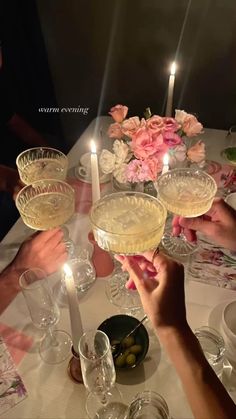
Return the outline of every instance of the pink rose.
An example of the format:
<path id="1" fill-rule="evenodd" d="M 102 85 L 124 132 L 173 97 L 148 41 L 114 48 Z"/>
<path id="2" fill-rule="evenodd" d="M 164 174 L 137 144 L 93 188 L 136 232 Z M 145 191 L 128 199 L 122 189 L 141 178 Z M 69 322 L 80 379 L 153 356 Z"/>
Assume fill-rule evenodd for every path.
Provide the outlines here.
<path id="1" fill-rule="evenodd" d="M 163 133 L 164 141 L 164 143 L 168 145 L 169 147 L 173 147 L 182 143 L 182 140 L 180 136 L 174 132 L 170 131 L 168 133 L 168 131 Z"/>
<path id="2" fill-rule="evenodd" d="M 181 127 L 181 126 L 174 118 L 168 117 L 163 117 L 163 128 L 165 132 L 174 132 L 178 131 Z"/>
<path id="3" fill-rule="evenodd" d="M 121 138 L 123 134 L 121 129 L 121 125 L 120 124 L 116 122 L 116 123 L 111 124 L 108 129 L 108 131 L 107 133 L 110 138 L 114 138 L 119 139 Z"/>
<path id="4" fill-rule="evenodd" d="M 136 158 L 141 159 L 145 159 L 152 156 L 153 155 L 158 152 L 158 151 L 163 144 L 163 137 L 161 133 L 162 132 L 157 132 L 153 133 L 152 131 L 145 127 L 139 129 L 138 130 L 132 137 L 132 141 L 130 145 L 131 148 Z"/>
<path id="5" fill-rule="evenodd" d="M 163 118 L 164 120 L 164 118 L 157 115 L 154 115 L 146 121 L 146 124 L 149 129 L 154 132 L 161 131 L 163 129 L 164 125 Z"/>
<path id="6" fill-rule="evenodd" d="M 109 113 L 115 121 L 116 122 L 120 123 L 125 119 L 128 112 L 128 107 L 119 104 L 111 108 Z"/>
<path id="7" fill-rule="evenodd" d="M 189 114 L 185 119 L 182 126 L 182 130 L 183 130 L 187 137 L 192 137 L 197 135 L 198 134 L 202 133 L 202 131 L 203 127 L 201 123 L 198 122 L 197 118 L 193 115 Z"/>
<path id="8" fill-rule="evenodd" d="M 140 121 L 139 117 L 135 116 L 127 119 L 122 122 L 122 128 L 121 128 L 123 133 L 129 137 L 131 137 L 140 127 L 141 122 Z"/>
<path id="9" fill-rule="evenodd" d="M 205 145 L 202 141 L 198 141 L 197 143 L 188 149 L 187 154 L 188 157 L 192 162 L 199 163 L 203 161 L 205 161 Z"/>

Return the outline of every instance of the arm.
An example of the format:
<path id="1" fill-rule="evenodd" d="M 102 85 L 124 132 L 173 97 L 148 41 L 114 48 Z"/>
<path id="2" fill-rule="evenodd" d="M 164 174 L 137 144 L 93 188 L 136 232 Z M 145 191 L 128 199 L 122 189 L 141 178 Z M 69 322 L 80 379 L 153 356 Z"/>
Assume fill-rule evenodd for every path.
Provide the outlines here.
<path id="1" fill-rule="evenodd" d="M 196 240 L 196 232 L 200 232 L 202 233 L 219 245 L 224 247 L 232 251 L 236 251 L 236 240 L 235 236 L 236 226 L 236 211 L 232 208 L 222 199 L 216 197 L 210 210 L 204 216 L 193 218 L 189 218 L 175 217 L 173 221 L 173 235 L 179 235 L 181 228 L 183 229 L 187 239 L 190 241 Z"/>
<path id="2" fill-rule="evenodd" d="M 48 142 L 26 121 L 19 115 L 18 114 L 14 114 L 7 123 L 9 130 L 27 144 L 33 146 L 33 147 L 40 146 L 49 146 Z"/>
<path id="3" fill-rule="evenodd" d="M 1 297 L 0 302 L 0 315 L 20 291 L 19 282 L 19 277 L 26 269 L 37 267 L 42 269 L 49 275 L 57 271 L 66 260 L 67 256 L 65 245 L 63 241 L 63 232 L 59 229 L 55 229 L 36 234 L 22 243 L 17 254 L 13 260 L 0 274 L 0 293 Z"/>
<path id="4" fill-rule="evenodd" d="M 186 316 L 184 289 L 184 275 L 183 266 L 163 255 L 156 256 L 152 265 L 153 252 L 145 252 L 143 258 L 125 257 L 121 259 L 123 266 L 129 273 L 131 278 L 134 282 L 140 295 L 144 310 L 152 323 L 157 334 L 171 361 L 176 369 L 195 418 L 200 419 L 230 419 L 236 416 L 236 407 L 227 392 L 207 361 L 195 336 L 187 323 Z"/>

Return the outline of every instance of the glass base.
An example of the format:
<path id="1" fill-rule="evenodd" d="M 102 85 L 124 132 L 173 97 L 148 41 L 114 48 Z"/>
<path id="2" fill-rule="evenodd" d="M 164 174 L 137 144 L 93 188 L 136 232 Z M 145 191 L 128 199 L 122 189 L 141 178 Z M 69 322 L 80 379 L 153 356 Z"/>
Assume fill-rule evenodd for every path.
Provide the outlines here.
<path id="1" fill-rule="evenodd" d="M 163 235 L 162 241 L 162 245 L 164 248 L 169 254 L 183 257 L 192 254 L 197 251 L 199 247 L 198 244 L 187 241 L 183 234 L 182 234 L 178 236 L 173 236 L 171 232 L 168 232 Z"/>
<path id="2" fill-rule="evenodd" d="M 124 419 L 127 408 L 121 401 L 121 394 L 117 388 L 113 386 L 113 388 L 105 392 L 104 399 L 105 404 L 97 395 L 93 393 L 89 393 L 86 403 L 86 408 L 87 414 L 90 419 Z"/>
<path id="3" fill-rule="evenodd" d="M 64 361 L 71 353 L 72 342 L 69 334 L 64 331 L 60 330 L 56 330 L 52 332 L 52 335 L 48 333 L 43 339 L 40 345 L 39 350 L 40 355 L 42 359 L 45 363 L 52 364 L 58 364 Z"/>
<path id="4" fill-rule="evenodd" d="M 137 290 L 132 290 L 126 289 L 125 285 L 129 277 L 128 273 L 119 270 L 106 282 L 106 294 L 109 301 L 113 304 L 121 309 L 123 313 L 133 315 L 135 315 L 142 307 L 141 301 Z"/>

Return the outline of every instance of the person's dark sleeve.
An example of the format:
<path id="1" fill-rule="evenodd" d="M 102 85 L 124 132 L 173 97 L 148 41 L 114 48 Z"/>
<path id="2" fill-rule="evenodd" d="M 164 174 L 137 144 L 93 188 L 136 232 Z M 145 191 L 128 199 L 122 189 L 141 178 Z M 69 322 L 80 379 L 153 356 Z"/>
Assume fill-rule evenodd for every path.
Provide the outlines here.
<path id="1" fill-rule="evenodd" d="M 4 79 L 2 71 L 0 71 L 0 126 L 5 126 L 14 114 L 15 113 L 10 101 L 6 86 L 4 82 Z"/>

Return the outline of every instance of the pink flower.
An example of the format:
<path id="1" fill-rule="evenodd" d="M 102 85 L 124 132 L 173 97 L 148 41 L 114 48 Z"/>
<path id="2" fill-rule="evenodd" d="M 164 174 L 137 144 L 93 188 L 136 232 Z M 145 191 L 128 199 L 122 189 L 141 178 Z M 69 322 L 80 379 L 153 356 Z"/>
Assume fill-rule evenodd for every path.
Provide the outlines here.
<path id="1" fill-rule="evenodd" d="M 121 138 L 123 134 L 121 129 L 121 125 L 120 124 L 116 122 L 116 123 L 111 124 L 108 129 L 108 131 L 107 133 L 110 138 L 114 138 L 119 139 Z"/>
<path id="2" fill-rule="evenodd" d="M 189 115 L 185 120 L 183 124 L 182 128 L 186 135 L 189 137 L 195 136 L 201 133 L 203 128 L 202 124 L 199 122 L 198 121 L 196 117 L 192 115 Z"/>
<path id="3" fill-rule="evenodd" d="M 174 132 L 178 131 L 181 127 L 181 125 L 173 118 L 167 117 L 163 117 L 163 128 L 165 132 Z"/>
<path id="4" fill-rule="evenodd" d="M 145 122 L 143 123 L 144 120 L 140 121 L 139 117 L 135 116 L 127 119 L 122 122 L 122 132 L 129 137 L 131 137 L 141 126 L 141 125 L 145 124 Z"/>
<path id="5" fill-rule="evenodd" d="M 173 147 L 182 143 L 182 140 L 180 136 L 174 132 L 172 131 L 168 131 L 164 133 L 163 132 L 164 139 L 164 143 L 168 145 L 169 147 Z"/>
<path id="6" fill-rule="evenodd" d="M 173 168 L 178 162 L 182 162 L 185 160 L 186 156 L 186 149 L 187 149 L 185 144 L 181 144 L 169 149 L 168 153 L 169 159 L 169 164 L 170 168 Z"/>
<path id="7" fill-rule="evenodd" d="M 187 154 L 188 157 L 192 162 L 199 163 L 205 160 L 205 145 L 202 141 L 198 141 L 197 143 L 188 149 Z"/>
<path id="8" fill-rule="evenodd" d="M 119 104 L 111 108 L 109 113 L 115 121 L 116 122 L 120 123 L 125 119 L 128 112 L 128 107 Z"/>
<path id="9" fill-rule="evenodd" d="M 130 146 L 136 158 L 141 159 L 147 159 L 147 158 L 152 156 L 156 153 L 157 153 L 159 149 L 163 144 L 163 137 L 161 133 L 157 131 L 153 133 L 152 131 L 145 127 L 138 129 L 138 131 L 137 132 L 133 134 L 132 139 Z"/>
<path id="10" fill-rule="evenodd" d="M 152 180 L 152 181 L 156 180 L 158 172 L 160 171 L 160 166 L 158 166 L 158 164 L 157 160 L 151 158 L 144 161 L 145 160 L 140 160 L 136 159 L 131 161 L 127 166 L 126 173 L 126 177 L 128 181 L 133 182 L 140 182 Z"/>
<path id="11" fill-rule="evenodd" d="M 154 115 L 146 121 L 146 125 L 151 131 L 156 132 L 158 131 L 159 132 L 163 129 L 164 125 L 163 119 L 164 120 L 165 119 L 157 115 Z"/>

